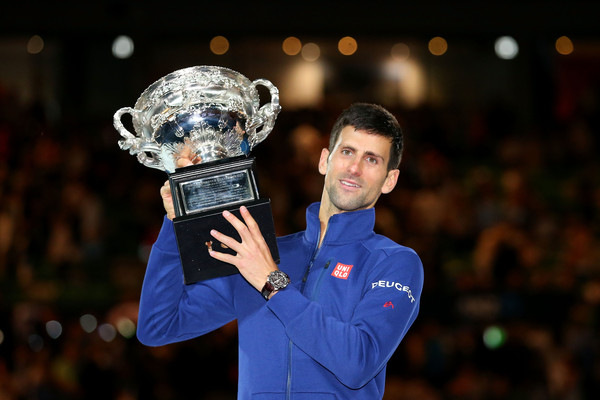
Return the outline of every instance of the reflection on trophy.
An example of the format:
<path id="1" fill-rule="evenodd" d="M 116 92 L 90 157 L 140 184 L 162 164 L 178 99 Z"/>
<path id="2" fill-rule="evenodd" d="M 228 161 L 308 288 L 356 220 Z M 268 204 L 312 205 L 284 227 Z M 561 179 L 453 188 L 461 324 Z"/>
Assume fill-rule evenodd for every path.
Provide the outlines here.
<path id="1" fill-rule="evenodd" d="M 215 66 L 196 66 L 172 72 L 149 86 L 140 96 L 134 106 L 121 108 L 114 114 L 114 126 L 123 138 L 119 143 L 120 149 L 127 150 L 146 166 L 166 171 L 169 177 L 176 215 L 173 221 L 186 284 L 215 277 L 238 273 L 236 267 L 214 259 L 208 255 L 208 247 L 223 252 L 233 252 L 212 238 L 209 232 L 214 229 L 239 240 L 238 232 L 221 216 L 222 210 L 228 210 L 240 218 L 239 207 L 245 205 L 259 225 L 275 261 L 279 260 L 269 199 L 260 199 L 254 170 L 255 160 L 249 154 L 253 147 L 265 139 L 271 131 L 280 109 L 278 89 L 266 79 L 251 81 L 234 70 Z M 260 107 L 257 85 L 265 86 L 270 92 L 270 102 Z M 122 123 L 123 114 L 131 114 L 135 134 L 131 133 Z M 183 157 L 190 159 L 195 164 L 177 169 L 177 160 Z"/>

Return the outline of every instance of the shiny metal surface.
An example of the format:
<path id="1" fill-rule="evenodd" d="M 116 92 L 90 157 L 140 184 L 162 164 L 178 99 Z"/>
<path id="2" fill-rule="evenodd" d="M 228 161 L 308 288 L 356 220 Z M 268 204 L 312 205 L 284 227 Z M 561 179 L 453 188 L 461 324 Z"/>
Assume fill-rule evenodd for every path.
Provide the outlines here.
<path id="1" fill-rule="evenodd" d="M 171 173 L 175 171 L 177 158 L 184 156 L 198 160 L 202 163 L 249 153 L 253 147 L 265 139 L 272 130 L 276 118 L 280 110 L 278 89 L 269 81 L 264 79 L 250 80 L 236 71 L 218 66 L 196 66 L 175 71 L 156 81 L 141 94 L 133 107 L 123 107 L 114 114 L 113 124 L 123 138 L 118 142 L 121 150 L 127 150 L 146 166 Z M 261 107 L 257 85 L 264 85 L 269 91 L 271 100 Z M 121 122 L 124 114 L 131 114 L 135 134 L 129 131 Z"/>

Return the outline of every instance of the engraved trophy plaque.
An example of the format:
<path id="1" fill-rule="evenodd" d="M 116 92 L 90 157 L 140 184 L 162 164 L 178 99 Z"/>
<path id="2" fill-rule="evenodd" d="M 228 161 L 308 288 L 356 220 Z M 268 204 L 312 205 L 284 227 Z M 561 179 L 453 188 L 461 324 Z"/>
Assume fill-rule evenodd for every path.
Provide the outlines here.
<path id="1" fill-rule="evenodd" d="M 279 259 L 274 226 L 269 199 L 260 198 L 254 169 L 255 159 L 249 156 L 251 149 L 266 138 L 271 131 L 280 109 L 278 89 L 268 80 L 260 79 L 252 81 L 232 69 L 214 66 L 196 66 L 175 71 L 156 81 L 143 92 L 133 107 L 120 108 L 114 115 L 114 126 L 124 139 L 119 140 L 119 147 L 136 156 L 139 162 L 148 167 L 162 170 L 168 173 L 176 215 L 173 222 L 186 284 L 237 273 L 237 267 L 212 258 L 208 253 L 208 248 L 233 254 L 233 251 L 220 243 L 210 235 L 210 230 L 215 229 L 238 240 L 239 236 L 235 230 L 220 214 L 226 209 L 241 219 L 239 206 L 246 206 L 258 224 L 277 264 Z M 260 106 L 257 85 L 265 86 L 270 92 L 270 102 Z M 131 114 L 135 135 L 122 124 L 123 114 Z M 183 156 L 195 164 L 177 169 L 177 160 Z"/>

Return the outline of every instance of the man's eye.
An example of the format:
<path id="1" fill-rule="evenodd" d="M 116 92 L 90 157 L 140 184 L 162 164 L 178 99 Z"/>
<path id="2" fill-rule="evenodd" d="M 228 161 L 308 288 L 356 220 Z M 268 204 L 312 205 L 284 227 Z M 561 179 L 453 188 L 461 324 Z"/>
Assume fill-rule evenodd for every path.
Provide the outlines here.
<path id="1" fill-rule="evenodd" d="M 377 158 L 373 157 L 369 157 L 366 159 L 368 163 L 373 164 L 377 164 L 378 161 Z"/>
<path id="2" fill-rule="evenodd" d="M 341 151 L 342 155 L 350 155 L 353 153 L 350 150 L 346 149 L 342 149 Z"/>

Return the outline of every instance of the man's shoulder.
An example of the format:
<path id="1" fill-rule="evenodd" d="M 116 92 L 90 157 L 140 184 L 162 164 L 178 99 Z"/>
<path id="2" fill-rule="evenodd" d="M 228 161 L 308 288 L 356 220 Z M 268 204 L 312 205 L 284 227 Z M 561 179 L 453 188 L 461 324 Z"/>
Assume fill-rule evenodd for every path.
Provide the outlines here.
<path id="1" fill-rule="evenodd" d="M 400 244 L 388 237 L 380 234 L 375 233 L 368 241 L 365 241 L 365 246 L 374 250 L 379 250 L 384 251 L 388 253 L 403 252 L 411 252 L 417 254 L 413 249 L 404 245 Z"/>

